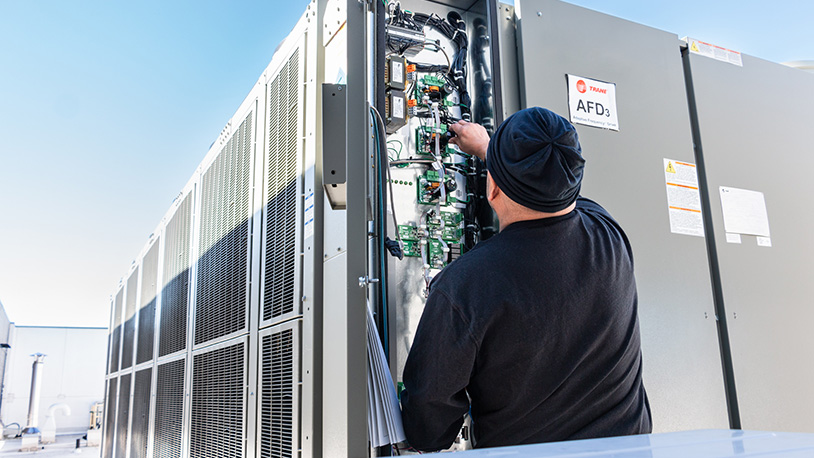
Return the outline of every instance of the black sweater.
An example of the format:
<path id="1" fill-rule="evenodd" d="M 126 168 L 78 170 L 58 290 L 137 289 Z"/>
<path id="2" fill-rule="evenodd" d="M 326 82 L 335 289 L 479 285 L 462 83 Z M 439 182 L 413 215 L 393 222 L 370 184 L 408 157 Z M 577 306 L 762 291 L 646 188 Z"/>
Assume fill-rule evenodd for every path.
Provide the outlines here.
<path id="1" fill-rule="evenodd" d="M 650 411 L 641 376 L 641 355 L 632 251 L 624 232 L 603 208 L 590 200 L 579 198 L 575 211 L 559 217 L 514 223 L 448 266 L 435 278 L 403 373 L 404 391 L 401 398 L 405 431 L 410 445 L 422 451 L 448 448 L 455 438 L 471 402 L 472 430 L 476 448 L 644 433 L 651 432 Z"/>

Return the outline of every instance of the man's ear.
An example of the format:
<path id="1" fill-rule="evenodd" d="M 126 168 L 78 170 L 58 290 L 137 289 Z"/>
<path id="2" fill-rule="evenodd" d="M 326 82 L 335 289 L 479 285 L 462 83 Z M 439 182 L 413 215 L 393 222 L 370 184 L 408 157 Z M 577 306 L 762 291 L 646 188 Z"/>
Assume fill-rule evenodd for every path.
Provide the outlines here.
<path id="1" fill-rule="evenodd" d="M 494 181 L 490 173 L 487 170 L 487 188 L 486 186 L 487 194 L 487 201 L 491 202 L 498 196 L 501 191 Z"/>

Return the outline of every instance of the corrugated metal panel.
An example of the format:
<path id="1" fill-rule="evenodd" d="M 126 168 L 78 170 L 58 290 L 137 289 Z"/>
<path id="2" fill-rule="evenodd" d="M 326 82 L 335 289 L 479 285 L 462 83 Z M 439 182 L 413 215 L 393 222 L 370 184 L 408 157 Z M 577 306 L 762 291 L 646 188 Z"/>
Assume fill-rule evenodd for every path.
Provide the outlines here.
<path id="1" fill-rule="evenodd" d="M 118 371 L 120 366 L 120 355 L 122 326 L 122 315 L 123 289 L 120 289 L 115 298 L 113 314 L 114 314 L 114 321 L 111 339 L 110 342 L 110 358 L 109 373 L 113 373 Z"/>
<path id="2" fill-rule="evenodd" d="M 142 260 L 142 275 L 140 305 L 138 323 L 138 334 L 136 354 L 136 365 L 153 359 L 154 344 L 155 313 L 157 292 L 158 272 L 159 237 Z"/>
<path id="3" fill-rule="evenodd" d="M 147 368 L 135 373 L 135 383 L 133 389 L 133 412 L 131 424 L 130 453 L 129 458 L 147 458 L 147 452 L 148 432 L 149 426 L 152 372 L 152 368 Z"/>
<path id="4" fill-rule="evenodd" d="M 196 345 L 245 329 L 246 325 L 249 222 L 249 204 L 251 180 L 252 134 L 252 114 L 250 113 L 231 138 L 202 177 L 201 210 L 200 256 L 198 266 L 194 340 Z"/>
<path id="5" fill-rule="evenodd" d="M 156 391 L 155 418 L 153 433 L 154 441 L 153 458 L 177 458 L 181 456 L 182 442 L 185 371 L 185 359 L 179 359 L 158 366 Z"/>
<path id="6" fill-rule="evenodd" d="M 260 436 L 259 453 L 261 457 L 295 457 L 298 446 L 297 433 L 299 429 L 298 381 L 299 377 L 297 360 L 299 356 L 297 341 L 299 337 L 295 332 L 295 328 L 291 328 L 267 334 L 261 337 L 261 355 L 262 361 L 260 395 Z"/>
<path id="7" fill-rule="evenodd" d="M 191 221 L 191 215 L 193 198 L 191 192 L 183 200 L 166 227 L 163 268 L 163 284 L 159 331 L 159 356 L 164 356 L 185 349 L 187 337 L 188 297 L 189 284 Z"/>
<path id="8" fill-rule="evenodd" d="M 104 411 L 105 423 L 103 435 L 102 454 L 102 458 L 111 458 L 113 453 L 116 412 L 116 405 L 118 397 L 118 378 L 112 378 L 108 381 L 106 402 Z"/>
<path id="9" fill-rule="evenodd" d="M 119 399 L 116 417 L 116 431 L 115 458 L 122 458 L 126 456 L 128 431 L 128 421 L 130 409 L 129 403 L 130 401 L 131 374 L 125 374 L 120 377 L 121 380 L 119 392 Z"/>
<path id="10" fill-rule="evenodd" d="M 136 301 L 137 293 L 139 268 L 136 268 L 128 278 L 126 291 L 125 318 L 123 338 L 123 346 L 121 368 L 123 369 L 131 367 L 133 363 L 136 328 Z"/>
<path id="11" fill-rule="evenodd" d="M 298 144 L 300 137 L 298 113 L 299 89 L 301 85 L 299 73 L 299 50 L 296 50 L 269 86 L 269 144 L 267 162 L 267 203 L 265 209 L 266 234 L 265 247 L 263 313 L 263 320 L 268 321 L 293 311 L 297 276 L 295 270 L 299 266 L 296 241 L 298 185 Z"/>
<path id="12" fill-rule="evenodd" d="M 213 458 L 242 457 L 244 450 L 245 369 L 245 345 L 242 341 L 236 344 L 194 355 L 192 399 L 190 457 L 195 458 L 209 457 Z"/>

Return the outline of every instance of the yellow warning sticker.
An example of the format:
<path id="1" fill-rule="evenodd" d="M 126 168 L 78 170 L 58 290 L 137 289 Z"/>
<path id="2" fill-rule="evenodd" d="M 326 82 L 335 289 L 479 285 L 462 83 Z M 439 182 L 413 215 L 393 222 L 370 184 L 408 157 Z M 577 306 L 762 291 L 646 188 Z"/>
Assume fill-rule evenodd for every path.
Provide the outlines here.
<path id="1" fill-rule="evenodd" d="M 694 52 L 699 53 L 700 51 L 697 45 L 697 42 L 693 41 L 691 45 L 691 50 Z"/>
<path id="2" fill-rule="evenodd" d="M 676 171 L 674 167 L 673 166 L 672 162 L 668 162 L 668 164 L 666 168 L 666 172 L 671 173 L 676 173 Z"/>

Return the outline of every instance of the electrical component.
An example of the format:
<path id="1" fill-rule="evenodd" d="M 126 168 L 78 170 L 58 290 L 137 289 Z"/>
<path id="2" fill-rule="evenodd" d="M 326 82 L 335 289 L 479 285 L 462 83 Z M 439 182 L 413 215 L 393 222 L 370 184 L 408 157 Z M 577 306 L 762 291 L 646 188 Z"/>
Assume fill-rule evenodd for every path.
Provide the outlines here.
<path id="1" fill-rule="evenodd" d="M 386 130 L 388 134 L 391 134 L 406 124 L 407 118 L 407 106 L 404 92 L 396 90 L 391 90 L 386 93 L 385 101 L 386 123 Z"/>
<path id="2" fill-rule="evenodd" d="M 385 83 L 392 89 L 396 89 L 402 91 L 406 89 L 407 73 L 407 66 L 405 57 L 395 56 L 389 56 L 385 66 Z"/>
<path id="3" fill-rule="evenodd" d="M 442 193 L 442 182 L 441 174 L 437 171 L 428 169 L 425 173 L 417 178 L 417 200 L 419 204 L 430 205 L 438 204 Z M 444 206 L 457 202 L 452 194 L 458 187 L 456 180 L 451 175 L 445 175 L 443 179 L 443 185 L 446 197 L 445 201 L 439 203 Z"/>
<path id="4" fill-rule="evenodd" d="M 456 154 L 458 152 L 448 144 L 449 136 L 445 134 L 448 132 L 448 126 L 442 123 L 438 129 L 432 126 L 421 126 L 417 128 L 415 132 L 416 136 L 416 153 L 420 155 L 435 155 L 435 137 L 439 135 L 439 140 L 442 156 L 447 157 L 452 154 Z"/>
<path id="5" fill-rule="evenodd" d="M 412 57 L 424 50 L 426 36 L 423 30 L 415 30 L 388 24 L 385 29 L 387 46 L 390 51 L 406 57 Z"/>

